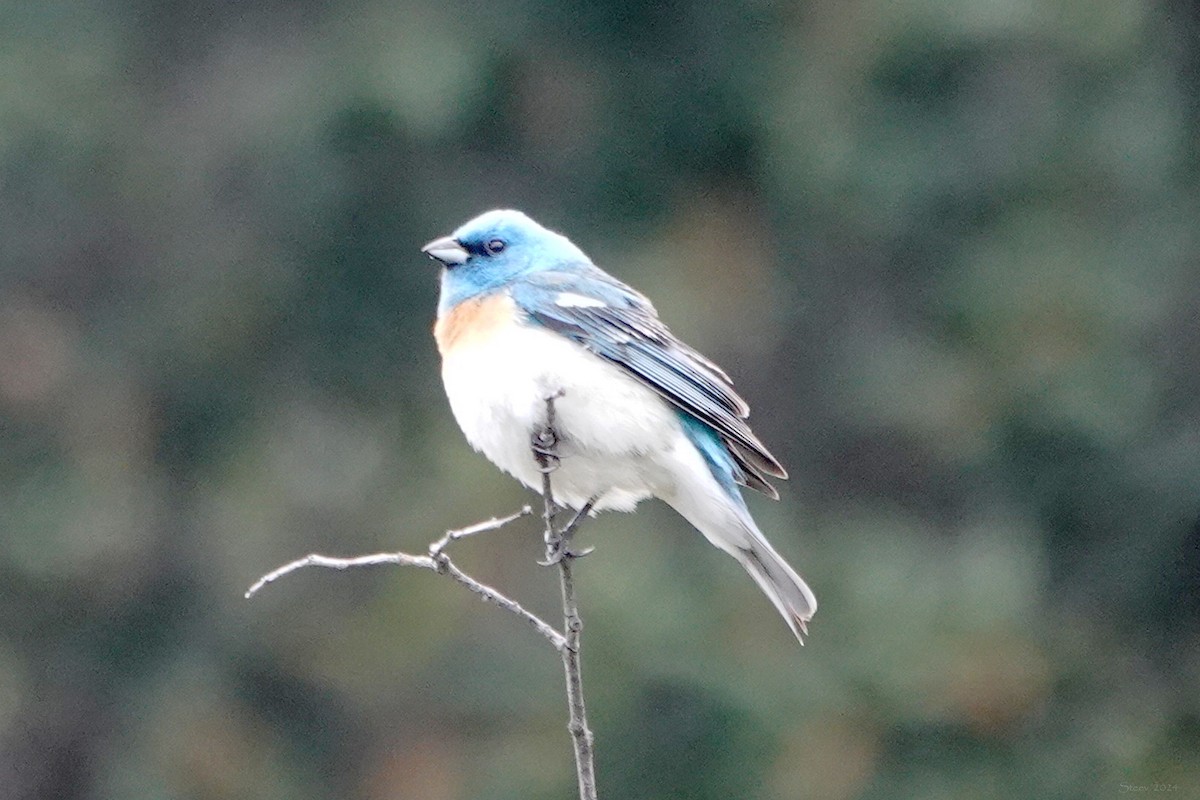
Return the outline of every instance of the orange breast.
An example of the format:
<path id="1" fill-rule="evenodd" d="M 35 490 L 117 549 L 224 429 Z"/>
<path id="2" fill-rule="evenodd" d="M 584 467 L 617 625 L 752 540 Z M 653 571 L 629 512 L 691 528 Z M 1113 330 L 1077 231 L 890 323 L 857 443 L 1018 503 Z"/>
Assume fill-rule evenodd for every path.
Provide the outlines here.
<path id="1" fill-rule="evenodd" d="M 452 351 L 485 341 L 501 329 L 514 324 L 516 313 L 515 305 L 510 297 L 500 294 L 464 301 L 436 321 L 434 333 L 439 351 L 444 357 Z"/>

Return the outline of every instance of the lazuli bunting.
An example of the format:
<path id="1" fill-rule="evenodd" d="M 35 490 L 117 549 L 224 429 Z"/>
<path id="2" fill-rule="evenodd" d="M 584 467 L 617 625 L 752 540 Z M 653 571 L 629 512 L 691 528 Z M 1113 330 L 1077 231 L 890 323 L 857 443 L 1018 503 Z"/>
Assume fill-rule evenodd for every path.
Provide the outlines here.
<path id="1" fill-rule="evenodd" d="M 453 414 L 471 445 L 525 485 L 540 492 L 542 475 L 531 449 L 531 437 L 546 427 L 547 397 L 555 396 L 558 467 L 551 484 L 556 501 L 575 509 L 631 511 L 640 500 L 655 496 L 670 505 L 716 546 L 741 562 L 799 639 L 818 606 L 811 590 L 765 539 L 746 508 L 739 484 L 778 498 L 767 477 L 786 478 L 786 472 L 747 426 L 748 407 L 721 368 L 671 334 L 647 298 L 594 265 L 575 244 L 515 210 L 494 210 L 468 221 L 451 235 L 428 243 L 422 251 L 443 265 L 435 338 L 442 358 L 442 376 Z"/>

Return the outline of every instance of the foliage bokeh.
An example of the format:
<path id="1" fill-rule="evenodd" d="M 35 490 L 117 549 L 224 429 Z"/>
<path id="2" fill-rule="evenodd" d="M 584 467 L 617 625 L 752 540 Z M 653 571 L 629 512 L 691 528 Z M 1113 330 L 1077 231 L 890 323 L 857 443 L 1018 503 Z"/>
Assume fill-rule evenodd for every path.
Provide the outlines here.
<path id="1" fill-rule="evenodd" d="M 739 569 L 660 506 L 593 521 L 583 536 L 598 549 L 578 569 L 587 627 L 585 665 L 604 798 L 1098 797 L 1156 783 L 1200 793 L 1200 306 L 1197 159 L 1200 16 L 1184 2 L 775 3 L 452 2 L 51 2 L 0 4 L 0 787 L 8 798 L 544 798 L 569 796 L 573 782 L 558 661 L 535 635 L 439 578 L 412 572 L 296 575 L 248 604 L 240 594 L 257 575 L 302 553 L 418 549 L 443 530 L 518 507 L 526 496 L 463 443 L 443 398 L 430 334 L 437 275 L 418 247 L 485 208 L 513 205 L 569 235 L 606 268 L 649 294 L 676 332 L 726 366 L 754 407 L 754 427 L 793 473 L 780 504 L 751 501 L 764 531 L 809 578 L 823 604 L 802 651 Z M 539 568 L 536 524 L 460 544 L 455 557 L 548 616 L 556 610 L 554 579 Z"/>

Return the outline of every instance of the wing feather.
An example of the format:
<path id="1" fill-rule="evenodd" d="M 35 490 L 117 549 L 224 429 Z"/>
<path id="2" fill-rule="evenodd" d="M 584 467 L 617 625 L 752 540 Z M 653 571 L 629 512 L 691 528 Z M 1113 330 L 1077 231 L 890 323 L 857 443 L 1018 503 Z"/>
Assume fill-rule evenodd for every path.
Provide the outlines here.
<path id="1" fill-rule="evenodd" d="M 659 319 L 651 302 L 634 290 L 594 267 L 574 272 L 543 272 L 527 276 L 513 288 L 513 299 L 536 322 L 576 342 L 631 374 L 676 407 L 716 431 L 738 465 L 737 482 L 776 498 L 778 494 L 767 480 L 768 476 L 787 478 L 786 471 L 752 432 L 746 421 L 750 408 L 736 392 L 728 375 L 716 364 L 675 337 Z M 564 292 L 591 299 L 593 303 L 555 303 L 555 298 Z"/>

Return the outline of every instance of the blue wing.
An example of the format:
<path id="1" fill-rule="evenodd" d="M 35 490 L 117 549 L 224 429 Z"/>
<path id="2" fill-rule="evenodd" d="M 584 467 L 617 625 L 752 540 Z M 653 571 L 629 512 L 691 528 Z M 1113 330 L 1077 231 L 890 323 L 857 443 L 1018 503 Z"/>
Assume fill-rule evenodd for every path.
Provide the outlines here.
<path id="1" fill-rule="evenodd" d="M 662 322 L 649 299 L 607 274 L 591 265 L 573 270 L 539 272 L 524 276 L 511 288 L 514 301 L 534 321 L 578 343 L 599 356 L 620 367 L 651 388 L 685 414 L 709 427 L 720 439 L 735 461 L 734 480 L 777 499 L 778 492 L 766 481 L 768 476 L 786 478 L 786 472 L 745 423 L 750 409 L 734 389 L 728 375 L 710 360 L 675 337 Z"/>

